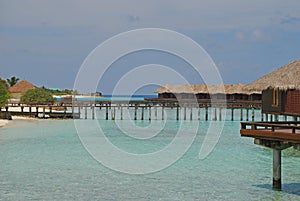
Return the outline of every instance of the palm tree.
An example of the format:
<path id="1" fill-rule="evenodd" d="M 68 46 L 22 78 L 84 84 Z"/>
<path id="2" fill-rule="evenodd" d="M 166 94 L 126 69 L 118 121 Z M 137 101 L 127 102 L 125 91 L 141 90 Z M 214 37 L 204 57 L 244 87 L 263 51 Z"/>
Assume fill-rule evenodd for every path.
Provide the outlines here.
<path id="1" fill-rule="evenodd" d="M 7 83 L 8 83 L 10 87 L 14 86 L 20 79 L 14 76 L 9 79 L 7 79 Z"/>

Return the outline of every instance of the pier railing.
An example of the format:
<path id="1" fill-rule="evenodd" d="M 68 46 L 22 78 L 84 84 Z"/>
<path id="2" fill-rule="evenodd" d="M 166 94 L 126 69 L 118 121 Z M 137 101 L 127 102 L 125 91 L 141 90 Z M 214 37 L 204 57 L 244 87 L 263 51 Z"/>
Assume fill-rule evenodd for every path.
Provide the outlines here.
<path id="1" fill-rule="evenodd" d="M 250 137 L 263 139 L 274 140 L 290 142 L 296 143 L 300 143 L 300 122 L 298 121 L 282 121 L 280 122 L 242 122 L 241 125 L 241 131 L 240 129 L 241 136 L 246 137 Z"/>

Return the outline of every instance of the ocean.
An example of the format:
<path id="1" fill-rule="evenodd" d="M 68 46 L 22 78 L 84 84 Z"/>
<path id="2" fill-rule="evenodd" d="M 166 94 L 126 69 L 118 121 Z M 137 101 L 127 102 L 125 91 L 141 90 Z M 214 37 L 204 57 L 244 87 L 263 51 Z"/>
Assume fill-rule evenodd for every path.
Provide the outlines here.
<path id="1" fill-rule="evenodd" d="M 138 120 L 133 122 L 128 119 L 121 121 L 104 120 L 103 111 L 98 111 L 98 120 L 77 120 L 83 125 L 91 125 L 96 122 L 101 128 L 106 137 L 114 146 L 131 153 L 140 154 L 155 153 L 170 144 L 177 134 L 179 127 L 183 126 L 186 133 L 181 139 L 183 144 L 191 132 L 189 128 L 197 124 L 198 128 L 194 141 L 185 153 L 175 163 L 164 169 L 149 174 L 129 174 L 114 170 L 97 161 L 85 148 L 77 134 L 78 124 L 72 120 L 15 120 L 4 128 L 0 128 L 0 200 L 137 200 L 141 201 L 146 200 L 300 200 L 300 173 L 299 169 L 300 159 L 300 153 L 292 149 L 283 150 L 282 163 L 283 191 L 272 190 L 272 150 L 253 144 L 253 139 L 240 137 L 239 131 L 240 127 L 239 112 L 237 112 L 234 121 L 230 121 L 230 114 L 225 118 L 223 129 L 217 144 L 210 154 L 204 159 L 199 159 L 199 152 L 207 131 L 212 121 L 196 120 L 197 114 L 194 114 L 194 120 L 178 121 L 174 120 L 175 110 L 169 109 L 166 113 L 166 121 L 158 120 Z M 117 164 L 126 167 L 136 168 L 135 163 Z M 125 162 L 118 155 L 108 155 L 115 160 Z M 145 139 L 138 139 L 138 129 L 142 129 L 141 135 Z M 260 120 L 259 110 L 255 110 L 256 120 Z M 156 135 L 149 138 L 156 129 L 161 131 Z M 87 127 L 86 132 L 94 132 Z M 107 150 L 102 150 L 105 156 Z"/>

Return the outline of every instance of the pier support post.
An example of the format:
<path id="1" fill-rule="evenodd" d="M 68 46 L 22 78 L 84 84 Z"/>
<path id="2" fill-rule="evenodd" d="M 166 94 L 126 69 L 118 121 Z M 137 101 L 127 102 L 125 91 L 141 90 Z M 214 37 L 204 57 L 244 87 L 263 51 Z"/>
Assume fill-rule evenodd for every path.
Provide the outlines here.
<path id="1" fill-rule="evenodd" d="M 95 117 L 95 108 L 96 107 L 92 106 L 92 118 L 94 121 Z M 72 106 L 72 108 L 73 108 L 73 107 Z"/>
<path id="2" fill-rule="evenodd" d="M 87 106 L 85 104 L 85 119 L 87 119 Z"/>
<path id="3" fill-rule="evenodd" d="M 46 115 L 45 114 L 45 105 L 43 108 L 43 117 L 44 119 Z"/>
<path id="4" fill-rule="evenodd" d="M 162 120 L 164 120 L 164 104 L 162 107 Z"/>
<path id="5" fill-rule="evenodd" d="M 282 186 L 281 179 L 281 150 L 275 149 L 273 149 L 273 189 L 280 190 L 281 190 Z"/>
<path id="6" fill-rule="evenodd" d="M 135 105 L 134 118 L 134 120 L 137 120 L 137 106 Z"/>
<path id="7" fill-rule="evenodd" d="M 215 121 L 217 120 L 217 108 L 215 106 L 214 111 L 214 116 L 212 120 Z"/>
<path id="8" fill-rule="evenodd" d="M 21 106 L 21 111 L 23 114 L 24 110 L 24 106 Z"/>
<path id="9" fill-rule="evenodd" d="M 144 106 L 142 106 L 142 109 L 141 120 L 144 120 Z"/>
<path id="10" fill-rule="evenodd" d="M 176 114 L 176 119 L 178 122 L 179 118 L 179 105 L 177 105 Z"/>
<path id="11" fill-rule="evenodd" d="M 116 109 L 115 105 L 112 110 L 112 116 L 111 114 L 112 120 L 115 120 L 115 107 Z"/>
<path id="12" fill-rule="evenodd" d="M 205 120 L 208 121 L 208 107 L 206 105 L 205 109 L 206 111 L 205 116 Z"/>
<path id="13" fill-rule="evenodd" d="M 219 111 L 219 121 L 222 121 L 222 108 L 220 106 Z"/>
<path id="14" fill-rule="evenodd" d="M 198 107 L 198 121 L 200 121 L 200 107 Z"/>
<path id="15" fill-rule="evenodd" d="M 108 104 L 106 104 L 106 117 L 105 117 L 107 121 L 108 119 Z"/>
<path id="16" fill-rule="evenodd" d="M 121 115 L 120 119 L 123 120 L 123 107 L 121 105 L 120 109 L 120 111 L 121 109 L 120 114 L 121 112 L 120 117 Z"/>
<path id="17" fill-rule="evenodd" d="M 240 113 L 240 120 L 243 121 L 243 108 L 241 108 Z"/>
<path id="18" fill-rule="evenodd" d="M 191 106 L 190 111 L 190 119 L 192 122 L 193 117 L 192 119 L 192 111 L 193 113 L 192 108 Z"/>
<path id="19" fill-rule="evenodd" d="M 155 120 L 157 120 L 157 105 L 155 108 Z"/>
<path id="20" fill-rule="evenodd" d="M 151 106 L 149 106 L 149 121 L 151 121 Z"/>
<path id="21" fill-rule="evenodd" d="M 32 107 L 30 105 L 29 109 L 29 113 L 33 112 L 32 111 Z"/>
<path id="22" fill-rule="evenodd" d="M 255 112 L 253 107 L 252 109 L 252 121 L 256 120 L 255 119 Z"/>
<path id="23" fill-rule="evenodd" d="M 231 121 L 235 120 L 234 119 L 234 108 L 231 108 Z"/>
<path id="24" fill-rule="evenodd" d="M 184 120 L 186 120 L 186 106 L 184 106 Z"/>
<path id="25" fill-rule="evenodd" d="M 81 107 L 79 105 L 78 107 L 79 119 L 81 118 Z"/>
<path id="26" fill-rule="evenodd" d="M 246 111 L 246 121 L 249 121 L 249 108 L 247 108 Z"/>

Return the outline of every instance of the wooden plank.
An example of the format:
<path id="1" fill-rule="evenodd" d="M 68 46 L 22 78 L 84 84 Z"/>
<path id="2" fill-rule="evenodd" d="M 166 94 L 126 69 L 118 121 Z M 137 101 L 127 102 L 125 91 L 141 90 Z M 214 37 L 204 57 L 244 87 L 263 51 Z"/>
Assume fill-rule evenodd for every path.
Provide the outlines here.
<path id="1" fill-rule="evenodd" d="M 300 143 L 300 134 L 296 134 L 283 132 L 275 132 L 264 130 L 255 130 L 241 129 L 240 132 L 241 136 L 244 137 L 260 138 L 264 139 L 275 140 L 291 142 L 296 143 Z"/>

